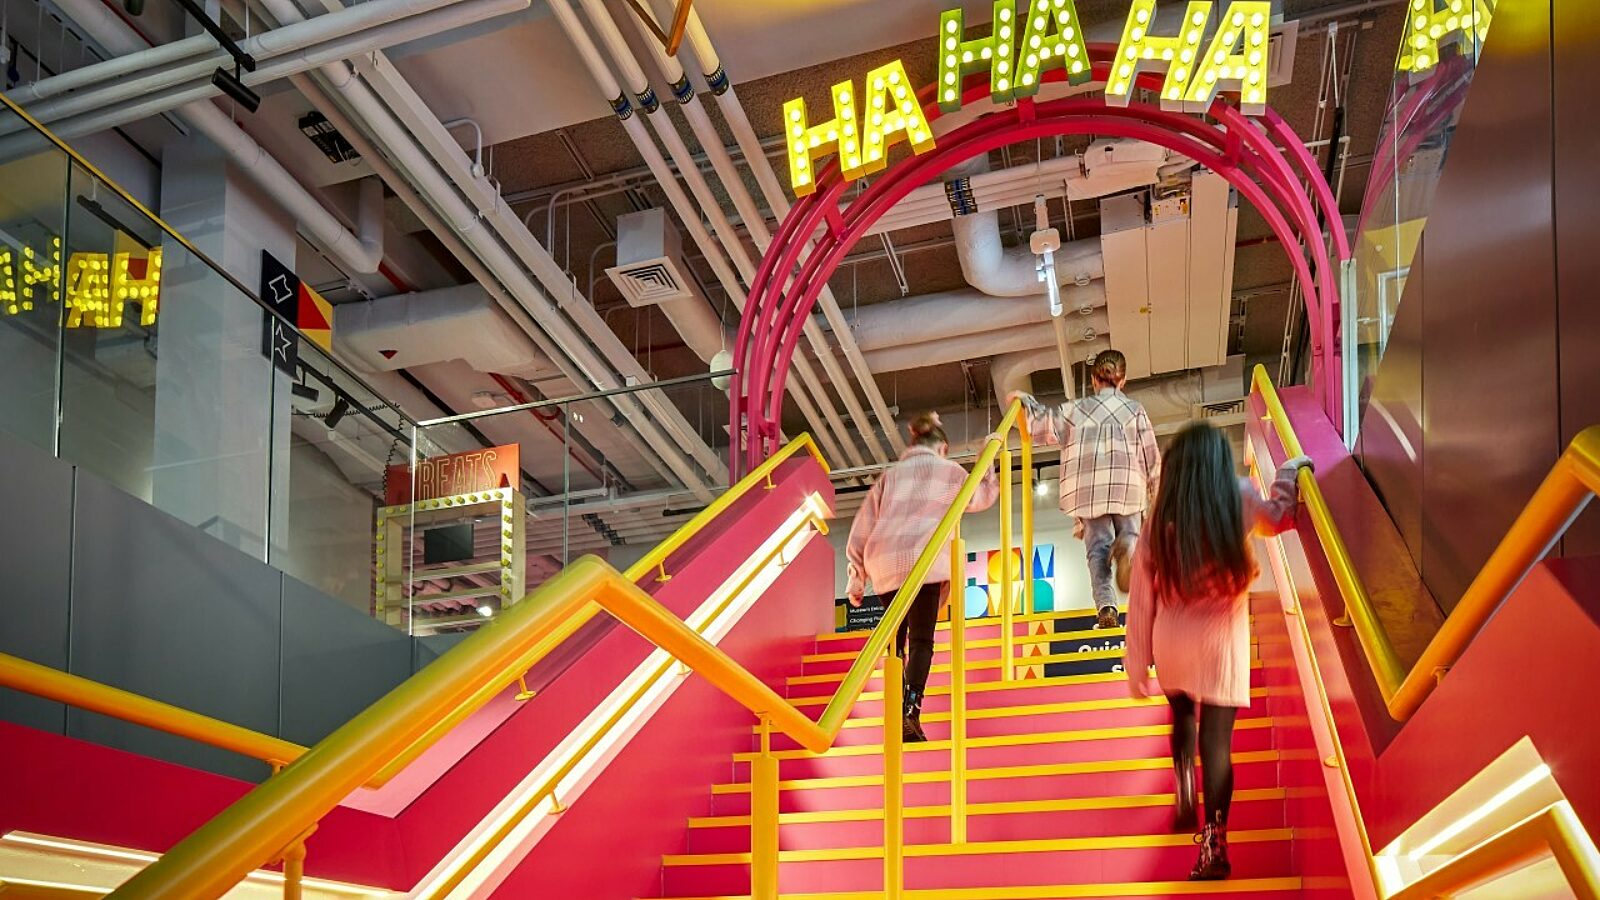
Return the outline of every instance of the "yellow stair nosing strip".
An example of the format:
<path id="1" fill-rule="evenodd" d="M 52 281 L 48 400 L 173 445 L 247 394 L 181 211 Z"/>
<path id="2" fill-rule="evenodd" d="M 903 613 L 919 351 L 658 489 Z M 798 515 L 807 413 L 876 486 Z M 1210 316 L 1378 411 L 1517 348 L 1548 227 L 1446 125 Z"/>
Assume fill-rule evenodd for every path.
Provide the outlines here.
<path id="1" fill-rule="evenodd" d="M 958 844 L 906 844 L 905 858 L 916 858 L 1151 848 L 1193 846 L 1193 834 L 1147 834 L 962 843 Z M 779 851 L 780 862 L 812 862 L 883 859 L 883 848 L 879 846 Z M 736 853 L 663 855 L 663 865 L 669 867 L 720 865 L 749 865 L 751 853 Z M 1293 830 L 1288 828 L 1229 831 L 1229 842 L 1233 844 L 1285 841 L 1292 839 Z"/>
<path id="2" fill-rule="evenodd" d="M 1111 629 L 1092 629 L 1058 633 L 1048 632 L 1037 634 L 1019 634 L 1014 637 L 1014 644 L 1041 644 L 1100 638 L 1125 638 L 1125 628 Z M 854 660 L 860 652 L 841 651 L 810 653 L 802 656 L 802 663 L 832 662 Z M 966 645 L 968 650 L 998 648 L 1001 644 L 1001 638 L 970 639 Z M 934 653 L 949 652 L 951 646 L 947 643 L 935 643 Z M 1250 642 L 1254 648 L 1259 646 L 1259 642 L 1253 634 Z"/>
<path id="3" fill-rule="evenodd" d="M 1100 683 L 1125 680 L 1127 674 L 1120 672 L 1091 674 L 1100 677 L 1089 680 L 1089 676 L 1057 676 L 1049 678 L 1023 679 L 1019 678 L 1009 682 L 968 682 L 968 691 L 1003 689 L 983 685 L 1002 684 L 1018 688 L 1048 686 L 1053 684 Z M 1017 668 L 1069 662 L 1119 658 L 1125 653 L 1119 649 L 1114 651 L 1097 651 L 1046 656 L 1018 658 L 1016 662 Z M 834 683 L 843 681 L 846 672 L 791 676 L 786 679 L 787 686 Z M 968 671 L 998 669 L 1000 661 L 996 660 L 978 660 L 967 667 Z M 929 686 L 928 696 L 948 694 L 949 685 Z M 1253 653 L 1250 664 L 1251 670 L 1261 670 L 1263 661 Z M 947 673 L 951 670 L 947 663 L 931 667 L 930 673 Z M 881 699 L 881 692 L 864 692 L 859 699 Z M 811 697 L 791 698 L 791 703 L 801 705 Z M 871 677 L 882 679 L 882 666 L 874 669 Z M 820 705 L 824 705 L 832 697 L 822 696 Z M 1066 681 L 1070 678 L 1086 679 L 1078 682 Z"/>
<path id="4" fill-rule="evenodd" d="M 1027 733 L 969 737 L 967 744 L 969 750 L 1048 743 L 1073 743 L 1095 740 L 1162 736 L 1170 734 L 1170 724 L 1153 725 L 1036 733 Z M 832 758 L 882 754 L 882 744 L 838 745 L 820 754 L 802 749 L 772 751 L 772 756 L 778 760 Z M 1235 730 L 1251 730 L 1271 727 L 1274 723 L 1274 717 L 1264 716 L 1236 720 Z M 949 740 L 932 740 L 927 742 L 907 744 L 903 747 L 907 753 L 950 749 Z M 753 751 L 734 754 L 734 762 L 748 762 L 760 754 Z"/>
<path id="5" fill-rule="evenodd" d="M 1130 809 L 1171 806 L 1175 801 L 1174 793 L 1113 795 L 1018 801 L 976 802 L 968 803 L 968 814 L 972 816 L 1007 815 Z M 884 812 L 881 808 L 848 808 L 784 813 L 779 816 L 780 824 L 819 824 L 882 820 Z M 691 829 L 746 827 L 750 825 L 750 815 L 691 817 L 688 824 Z M 1288 788 L 1239 789 L 1233 797 L 1235 803 L 1273 802 L 1287 800 Z M 945 818 L 951 815 L 950 805 L 910 805 L 904 808 L 905 818 Z"/>
<path id="6" fill-rule="evenodd" d="M 1096 684 L 1126 681 L 1126 673 L 1113 672 L 1049 677 L 1028 680 L 968 682 L 967 689 L 969 694 L 1046 687 L 1066 687 L 1075 685 Z M 825 706 L 832 698 L 828 695 L 809 695 L 788 698 L 791 704 L 797 706 Z M 929 685 L 925 696 L 948 696 L 952 686 L 944 685 Z M 863 691 L 858 700 L 863 701 L 882 701 L 882 691 Z"/>
<path id="7" fill-rule="evenodd" d="M 1026 624 L 1051 622 L 1067 618 L 1090 618 L 1095 614 L 1091 609 L 1077 609 L 1076 610 L 1054 611 L 1048 613 L 1016 615 L 1013 620 L 1014 624 Z M 817 634 L 814 638 L 815 642 L 850 640 L 863 640 L 870 636 L 871 632 L 864 629 L 844 632 L 826 632 Z M 968 619 L 967 629 L 998 627 L 1002 624 L 999 616 L 987 616 L 977 620 Z M 937 623 L 936 631 L 949 631 L 950 623 L 946 620 Z M 1096 628 L 1074 632 L 1063 632 L 1062 635 L 1096 632 Z M 1124 603 L 1119 608 L 1119 612 L 1126 614 L 1129 608 Z M 1252 612 L 1249 617 L 1250 624 L 1254 625 L 1255 618 Z"/>
<path id="8" fill-rule="evenodd" d="M 1299 876 L 1198 881 L 1094 883 L 965 888 L 905 889 L 901 895 L 908 900 L 1072 900 L 1112 896 L 1139 897 L 1176 894 L 1200 896 L 1278 891 L 1293 892 L 1305 889 L 1305 881 Z M 816 893 L 782 893 L 778 900 L 882 900 L 882 891 L 847 891 Z M 677 897 L 670 900 L 752 900 L 748 895 L 731 896 Z"/>
<path id="9" fill-rule="evenodd" d="M 1165 697 L 1135 698 L 1129 696 L 1053 703 L 969 709 L 968 720 L 988 720 L 1028 716 L 1158 707 L 1166 705 Z M 882 716 L 847 718 L 843 728 L 882 727 Z M 950 721 L 950 711 L 926 712 L 922 717 L 924 724 Z M 1269 694 L 1264 686 L 1251 689 L 1251 699 L 1265 699 Z M 752 726 L 751 734 L 759 734 L 759 726 Z"/>
<path id="10" fill-rule="evenodd" d="M 1001 779 L 1102 774 L 1117 772 L 1163 770 L 1171 766 L 1171 759 L 1164 755 L 1159 757 L 975 768 L 968 770 L 968 782 Z M 858 775 L 834 776 L 780 780 L 778 789 L 788 791 L 825 790 L 878 786 L 882 784 L 881 772 Z M 1233 756 L 1234 766 L 1278 762 L 1283 758 L 1279 750 L 1237 751 Z M 944 783 L 950 779 L 950 771 L 946 769 L 904 773 L 905 783 Z M 711 787 L 713 795 L 736 795 L 750 793 L 749 781 L 715 784 Z"/>

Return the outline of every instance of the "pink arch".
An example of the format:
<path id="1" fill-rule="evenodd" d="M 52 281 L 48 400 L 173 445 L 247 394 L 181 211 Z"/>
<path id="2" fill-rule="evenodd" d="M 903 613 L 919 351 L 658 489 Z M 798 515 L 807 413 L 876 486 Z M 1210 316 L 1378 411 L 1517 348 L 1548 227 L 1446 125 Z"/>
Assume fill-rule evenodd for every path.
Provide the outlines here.
<path id="1" fill-rule="evenodd" d="M 798 201 L 781 226 L 753 281 L 735 348 L 735 373 L 731 387 L 731 470 L 746 471 L 777 446 L 787 372 L 804 326 L 826 281 L 864 232 L 905 195 L 957 164 L 1007 144 L 1039 137 L 1089 133 L 1146 140 L 1188 156 L 1223 176 L 1260 211 L 1288 254 L 1301 283 L 1312 327 L 1313 376 L 1330 416 L 1339 416 L 1339 394 L 1335 267 L 1316 216 L 1320 213 L 1332 224 L 1340 221 L 1334 197 L 1303 143 L 1283 119 L 1269 110 L 1262 129 L 1220 99 L 1209 110 L 1220 129 L 1196 118 L 1141 104 L 1110 106 L 1100 96 L 1074 96 L 1041 103 L 1022 98 L 1014 107 L 989 114 L 942 136 L 935 151 L 905 160 L 881 176 L 841 211 L 838 204 L 847 187 L 835 161 L 818 174 L 818 191 Z M 968 102 L 982 101 L 988 90 L 986 75 L 972 75 L 964 86 Z M 1351 255 L 1341 224 L 1331 229 L 1334 255 L 1340 263 Z M 1113 46 L 1095 45 L 1096 79 L 1103 80 Z M 929 86 L 919 94 L 930 122 L 940 115 Z M 800 256 L 813 234 L 818 243 L 803 263 Z M 1145 75 L 1140 86 L 1159 90 L 1159 79 Z M 1288 146 L 1288 159 L 1273 142 L 1274 135 Z M 1059 80 L 1066 74 L 1058 68 L 1046 80 Z"/>

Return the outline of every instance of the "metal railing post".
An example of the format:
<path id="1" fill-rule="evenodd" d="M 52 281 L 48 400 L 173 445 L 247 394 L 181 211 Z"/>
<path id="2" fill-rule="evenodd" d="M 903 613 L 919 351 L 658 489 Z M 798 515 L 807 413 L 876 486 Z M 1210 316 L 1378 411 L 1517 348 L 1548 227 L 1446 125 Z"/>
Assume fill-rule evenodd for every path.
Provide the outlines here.
<path id="1" fill-rule="evenodd" d="M 778 900 L 779 835 L 779 791 L 778 762 L 771 752 L 771 721 L 769 716 L 761 716 L 759 731 L 760 753 L 751 763 L 751 900 Z"/>
<path id="2" fill-rule="evenodd" d="M 883 782 L 884 828 L 884 900 L 898 900 L 902 896 L 904 875 L 903 786 L 903 727 L 904 707 L 903 674 L 904 662 L 892 645 L 885 659 L 883 680 L 884 709 L 883 722 L 884 775 Z"/>
<path id="3" fill-rule="evenodd" d="M 1012 454 L 1007 444 L 1003 444 L 999 454 L 1000 497 L 999 502 L 1001 561 L 1001 677 L 1003 681 L 1011 681 L 1014 677 L 1014 611 L 1012 555 L 1013 551 L 1012 532 L 1013 498 L 1012 471 Z"/>
<path id="4" fill-rule="evenodd" d="M 1023 580 L 1023 611 L 1026 616 L 1034 613 L 1034 580 L 1032 576 L 1032 566 L 1034 550 L 1034 483 L 1033 455 L 1030 435 L 1026 427 L 1025 416 L 1019 416 L 1017 429 L 1021 440 L 1020 461 L 1022 471 L 1021 482 L 1022 532 L 1022 553 L 1020 575 Z"/>
<path id="5" fill-rule="evenodd" d="M 950 843 L 959 844 L 967 842 L 967 801 L 966 746 L 967 735 L 964 573 L 965 552 L 959 522 L 951 538 L 951 593 L 949 602 L 951 643 L 950 655 L 951 677 L 951 707 L 950 798 L 951 816 Z"/>

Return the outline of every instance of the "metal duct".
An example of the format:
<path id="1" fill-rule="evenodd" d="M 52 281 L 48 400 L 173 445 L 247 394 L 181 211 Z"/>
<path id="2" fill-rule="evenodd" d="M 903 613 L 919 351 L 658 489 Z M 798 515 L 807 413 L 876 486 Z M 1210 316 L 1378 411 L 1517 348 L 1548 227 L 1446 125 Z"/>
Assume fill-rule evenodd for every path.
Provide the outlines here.
<path id="1" fill-rule="evenodd" d="M 901 345 L 923 343 L 970 334 L 1050 322 L 1050 313 L 1045 295 L 1000 299 L 976 290 L 960 290 L 923 295 L 864 306 L 852 313 L 852 330 L 859 346 L 865 351 L 881 350 Z M 1104 307 L 1106 302 L 1103 286 L 1099 281 L 1085 286 L 1068 286 L 1061 291 L 1069 322 L 1083 311 Z"/>
<path id="2" fill-rule="evenodd" d="M 507 316 L 495 299 L 481 286 L 474 283 L 431 291 L 399 295 L 363 303 L 345 303 L 334 308 L 334 329 L 341 350 L 369 372 L 394 371 L 461 359 L 478 372 L 512 375 L 534 382 L 560 375 L 555 366 Z"/>
<path id="3" fill-rule="evenodd" d="M 972 334 L 966 334 L 928 342 L 887 347 L 866 353 L 867 363 L 874 373 L 899 371 L 992 356 L 996 354 L 1030 350 L 1055 346 L 1054 327 L 1046 323 Z M 1068 319 L 1069 338 L 1075 345 L 1105 337 L 1108 332 L 1108 322 L 1104 310 L 1097 310 L 1088 316 L 1073 316 Z"/>

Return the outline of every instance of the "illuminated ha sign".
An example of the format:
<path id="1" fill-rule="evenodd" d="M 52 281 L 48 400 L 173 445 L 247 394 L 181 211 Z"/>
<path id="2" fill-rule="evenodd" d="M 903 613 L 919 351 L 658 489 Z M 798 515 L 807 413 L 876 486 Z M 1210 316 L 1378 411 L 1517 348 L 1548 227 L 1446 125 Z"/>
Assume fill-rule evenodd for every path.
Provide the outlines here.
<path id="1" fill-rule="evenodd" d="M 142 257 L 126 252 L 106 253 L 78 252 L 66 259 L 64 280 L 61 239 L 53 236 L 48 251 L 38 252 L 26 245 L 16 257 L 9 248 L 0 247 L 0 315 L 18 315 L 33 310 L 43 302 L 62 302 L 62 286 L 65 290 L 65 327 L 121 328 L 125 309 L 129 303 L 138 306 L 138 323 L 147 327 L 155 324 L 159 309 L 161 274 L 161 248 L 153 247 Z"/>
<path id="2" fill-rule="evenodd" d="M 1398 59 L 1398 71 L 1420 75 L 1431 70 L 1439 63 L 1443 44 L 1460 43 L 1466 52 L 1476 52 L 1487 35 L 1492 19 L 1494 5 L 1488 0 L 1411 0 L 1405 38 Z"/>
<path id="3" fill-rule="evenodd" d="M 1159 101 L 1166 110 L 1204 113 L 1220 92 L 1237 92 L 1245 115 L 1260 115 L 1266 108 L 1271 0 L 1232 0 L 1212 28 L 1213 0 L 1191 0 L 1175 34 L 1152 34 L 1158 0 L 1133 0 L 1104 93 L 1108 104 L 1127 105 L 1139 74 L 1153 72 L 1165 75 Z M 988 71 L 990 100 L 1005 102 L 1036 94 L 1048 70 L 1061 67 L 1072 84 L 1090 81 L 1093 69 L 1073 0 L 1027 0 L 1019 13 L 1017 0 L 995 0 L 989 34 L 967 37 L 963 9 L 951 9 L 940 16 L 937 99 L 942 112 L 960 110 L 965 76 Z M 815 191 L 818 159 L 837 154 L 846 181 L 883 169 L 891 145 L 905 139 L 917 155 L 934 148 L 934 136 L 899 60 L 869 72 L 861 92 L 851 80 L 832 87 L 833 119 L 813 125 L 804 98 L 789 100 L 783 109 L 792 189 L 798 197 Z"/>

